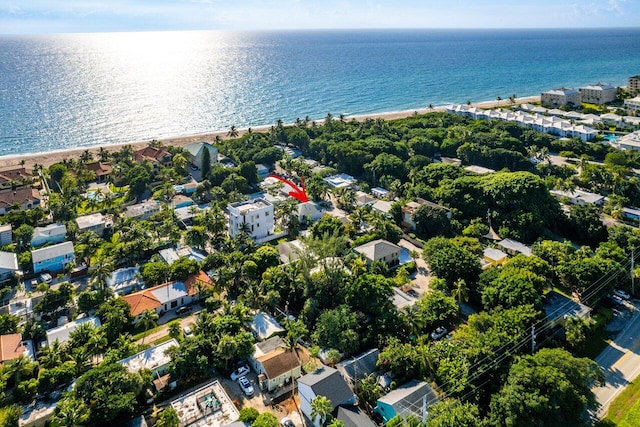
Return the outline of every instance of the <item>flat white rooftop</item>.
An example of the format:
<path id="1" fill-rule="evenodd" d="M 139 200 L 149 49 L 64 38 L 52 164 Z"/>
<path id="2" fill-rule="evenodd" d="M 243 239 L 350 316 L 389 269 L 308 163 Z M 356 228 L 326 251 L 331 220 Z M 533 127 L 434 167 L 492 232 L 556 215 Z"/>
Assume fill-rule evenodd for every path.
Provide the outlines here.
<path id="1" fill-rule="evenodd" d="M 148 369 L 153 370 L 160 367 L 165 366 L 172 360 L 165 352 L 171 347 L 180 345 L 176 339 L 172 339 L 166 342 L 150 348 L 118 362 L 119 363 L 124 366 L 132 373 L 136 373 L 143 369 Z"/>
<path id="2" fill-rule="evenodd" d="M 219 381 L 215 380 L 186 395 L 179 397 L 171 402 L 171 405 L 177 412 L 181 427 L 196 426 L 221 427 L 234 422 L 239 419 L 239 412 L 222 386 Z"/>
<path id="3" fill-rule="evenodd" d="M 271 204 L 265 200 L 261 198 L 251 200 L 237 203 L 229 205 L 229 208 L 236 210 L 242 214 L 244 214 L 254 211 L 269 207 Z"/>

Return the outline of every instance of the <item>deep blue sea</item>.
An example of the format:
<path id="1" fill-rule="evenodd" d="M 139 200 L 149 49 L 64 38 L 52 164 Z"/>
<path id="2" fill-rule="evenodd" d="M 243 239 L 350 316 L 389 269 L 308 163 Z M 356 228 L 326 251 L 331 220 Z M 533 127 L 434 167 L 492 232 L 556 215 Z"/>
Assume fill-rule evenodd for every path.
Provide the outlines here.
<path id="1" fill-rule="evenodd" d="M 278 118 L 290 123 L 299 117 L 323 118 L 329 112 L 336 116 L 425 108 L 428 104 L 438 105 L 532 95 L 553 87 L 582 85 L 599 82 L 625 86 L 628 77 L 640 73 L 640 28 L 634 29 L 562 30 L 367 30 L 259 32 L 162 32 L 0 37 L 0 155 L 47 151 L 66 148 L 129 142 L 219 130 L 273 124 Z"/>

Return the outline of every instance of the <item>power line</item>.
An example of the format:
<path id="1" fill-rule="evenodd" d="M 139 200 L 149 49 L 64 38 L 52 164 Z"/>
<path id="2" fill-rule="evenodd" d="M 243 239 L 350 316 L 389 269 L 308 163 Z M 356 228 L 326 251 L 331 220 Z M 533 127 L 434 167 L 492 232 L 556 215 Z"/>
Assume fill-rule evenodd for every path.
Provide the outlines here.
<path id="1" fill-rule="evenodd" d="M 503 361 L 512 356 L 514 352 L 526 345 L 530 338 L 528 334 L 525 334 L 517 343 L 508 342 L 499 347 L 492 355 L 487 355 L 482 359 L 467 368 L 464 372 L 475 371 L 467 379 L 467 383 L 471 383 L 494 368 L 499 366 Z M 603 289 L 607 287 L 622 274 L 626 274 L 626 270 L 635 262 L 635 253 L 633 250 L 631 259 L 622 266 L 605 274 L 592 283 L 583 293 L 582 297 L 585 301 L 594 296 Z M 547 315 L 545 320 L 542 320 L 531 326 L 537 331 L 535 335 L 542 335 L 555 326 L 554 315 L 563 312 L 575 302 L 571 300 L 563 304 L 551 313 Z M 461 379 L 464 373 L 462 373 L 444 383 L 436 387 L 440 393 L 446 396 L 447 392 L 445 388 L 454 380 Z M 488 383 L 492 379 L 487 379 L 482 384 L 475 386 L 476 390 L 471 390 L 464 395 L 458 398 L 461 401 L 465 401 L 475 393 L 477 389 Z M 422 409 L 422 404 L 417 402 L 412 402 L 406 401 L 407 405 L 412 408 Z M 428 402 L 428 406 L 440 400 L 437 397 Z M 551 338 L 547 337 L 540 344 L 547 342 Z"/>

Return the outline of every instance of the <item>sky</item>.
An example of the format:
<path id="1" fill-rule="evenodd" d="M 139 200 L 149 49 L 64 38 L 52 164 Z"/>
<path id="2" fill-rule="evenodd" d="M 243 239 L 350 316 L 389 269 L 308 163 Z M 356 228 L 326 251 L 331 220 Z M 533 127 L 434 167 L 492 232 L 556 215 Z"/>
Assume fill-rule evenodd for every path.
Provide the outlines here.
<path id="1" fill-rule="evenodd" d="M 640 27 L 640 0 L 136 0 L 0 0 L 0 34 L 34 34 L 125 31 L 190 30 L 257 30 L 320 29 L 398 28 L 543 28 Z"/>

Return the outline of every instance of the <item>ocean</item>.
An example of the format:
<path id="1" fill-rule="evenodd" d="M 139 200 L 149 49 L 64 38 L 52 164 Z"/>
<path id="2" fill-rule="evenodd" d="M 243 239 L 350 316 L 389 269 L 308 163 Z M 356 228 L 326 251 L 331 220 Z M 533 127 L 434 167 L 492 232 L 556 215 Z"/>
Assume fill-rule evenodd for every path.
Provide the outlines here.
<path id="1" fill-rule="evenodd" d="M 633 29 L 533 30 L 360 30 L 257 32 L 160 32 L 81 34 L 41 36 L 0 36 L 0 155 L 17 154 L 138 141 L 228 129 L 232 125 L 239 128 L 273 124 L 279 119 L 291 123 L 297 118 L 323 119 L 328 113 L 337 116 L 408 110 L 443 105 L 539 94 L 543 90 L 559 87 L 573 87 L 600 82 L 626 86 L 628 76 L 640 74 L 640 28 Z"/>

